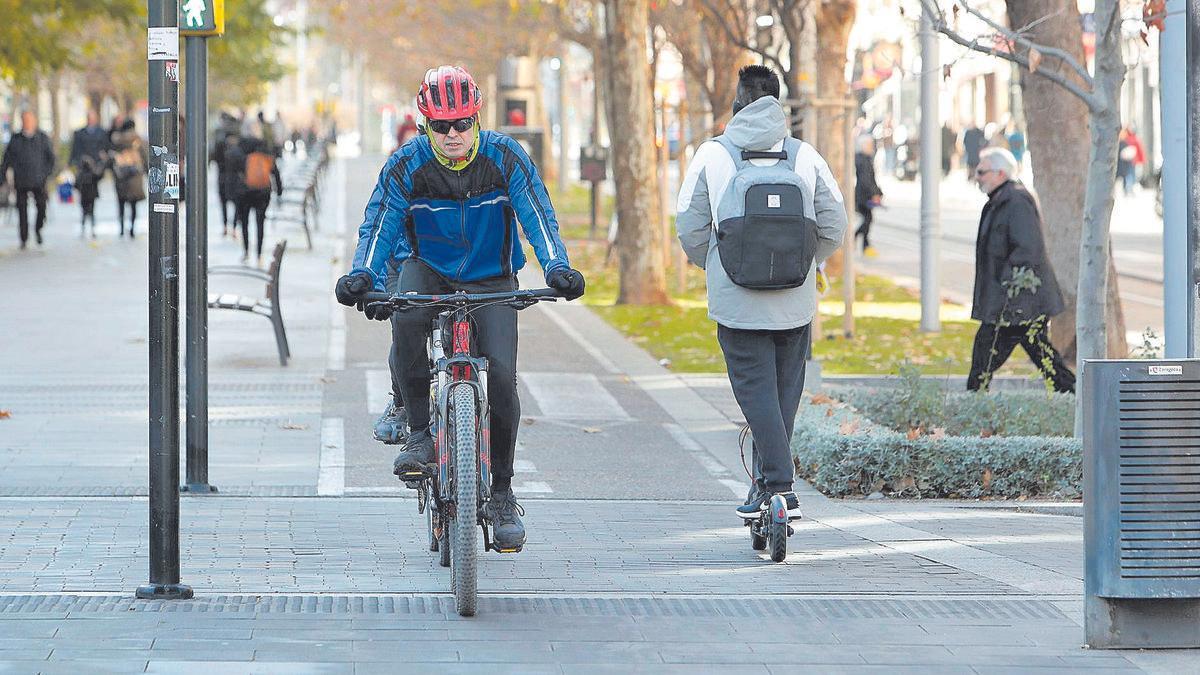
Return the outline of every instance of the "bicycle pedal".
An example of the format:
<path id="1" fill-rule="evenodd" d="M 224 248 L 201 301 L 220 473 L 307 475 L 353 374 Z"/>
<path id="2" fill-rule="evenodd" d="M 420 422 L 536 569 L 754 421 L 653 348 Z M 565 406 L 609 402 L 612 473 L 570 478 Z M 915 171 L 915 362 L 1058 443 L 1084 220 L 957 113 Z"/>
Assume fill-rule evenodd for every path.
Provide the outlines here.
<path id="1" fill-rule="evenodd" d="M 498 552 L 503 554 L 520 553 L 523 547 L 505 548 L 494 546 L 494 550 Z"/>

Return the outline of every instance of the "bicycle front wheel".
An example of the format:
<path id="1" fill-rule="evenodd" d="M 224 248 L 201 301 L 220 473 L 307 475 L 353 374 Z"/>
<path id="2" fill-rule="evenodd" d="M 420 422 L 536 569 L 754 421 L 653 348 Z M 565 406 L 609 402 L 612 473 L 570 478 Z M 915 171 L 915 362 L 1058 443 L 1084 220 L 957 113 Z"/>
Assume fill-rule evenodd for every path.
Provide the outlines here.
<path id="1" fill-rule="evenodd" d="M 473 386 L 463 384 L 453 388 L 452 394 L 454 441 L 452 445 L 454 469 L 455 516 L 450 524 L 452 584 L 458 614 L 462 616 L 475 616 L 477 603 L 477 583 L 479 480 L 476 400 Z"/>

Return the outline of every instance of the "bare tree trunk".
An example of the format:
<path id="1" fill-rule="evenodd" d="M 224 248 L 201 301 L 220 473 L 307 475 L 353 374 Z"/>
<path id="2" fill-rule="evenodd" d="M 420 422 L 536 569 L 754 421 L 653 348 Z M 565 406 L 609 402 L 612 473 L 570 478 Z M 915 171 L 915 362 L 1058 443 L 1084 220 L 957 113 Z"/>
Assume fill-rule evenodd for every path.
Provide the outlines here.
<path id="1" fill-rule="evenodd" d="M 1099 0 L 1096 4 L 1096 44 L 1094 93 L 1099 99 L 1091 111 L 1089 122 L 1091 141 L 1086 187 L 1084 223 L 1080 247 L 1080 268 L 1078 289 L 1077 344 L 1077 362 L 1080 367 L 1084 359 L 1104 358 L 1107 354 L 1105 310 L 1111 266 L 1109 240 L 1119 128 L 1119 95 L 1125 72 L 1120 50 L 1121 31 L 1119 6 L 1116 0 Z"/>
<path id="2" fill-rule="evenodd" d="M 850 33 L 856 13 L 856 2 L 852 0 L 820 0 L 815 11 L 816 30 L 822 42 L 816 54 L 816 87 L 817 97 L 823 104 L 843 100 L 849 95 L 849 84 L 845 78 L 846 58 Z M 855 122 L 845 108 L 822 104 L 815 112 L 815 134 L 810 134 L 808 140 L 825 158 L 842 193 L 848 200 L 853 198 L 854 177 L 848 169 L 845 158 L 850 150 L 847 146 L 846 129 Z M 827 273 L 834 276 L 842 274 L 842 252 L 840 248 L 827 262 Z"/>
<path id="3" fill-rule="evenodd" d="M 1091 141 L 1088 134 L 1088 109 L 1083 101 L 1056 83 L 1021 69 L 1022 98 L 1033 171 L 1033 183 L 1039 199 L 1048 254 L 1065 301 L 1065 311 L 1050 322 L 1050 340 L 1069 363 L 1076 359 L 1076 321 L 1080 245 L 1084 216 L 1084 197 L 1088 177 L 1079 168 L 1087 165 Z M 1007 0 L 1009 24 L 1014 27 L 1035 26 L 1027 31 L 1035 42 L 1062 49 L 1082 63 L 1084 59 L 1079 14 L 1074 0 Z M 1127 352 L 1123 315 L 1114 276 L 1110 275 L 1107 309 L 1109 327 L 1108 356 L 1124 357 Z"/>
<path id="4" fill-rule="evenodd" d="M 52 141 L 56 147 L 61 138 L 60 102 L 59 97 L 62 82 L 61 73 L 56 72 L 48 78 L 47 85 L 50 100 L 51 116 L 51 127 L 50 132 Z"/>
<path id="5" fill-rule="evenodd" d="M 610 51 L 612 91 L 622 92 L 620 110 L 622 123 L 611 128 L 613 147 L 613 167 L 618 197 L 617 206 L 619 229 L 616 244 L 620 266 L 619 304 L 669 304 L 663 265 L 659 196 L 656 189 L 654 145 L 655 129 L 652 117 L 652 99 L 646 54 L 648 22 L 647 0 L 605 0 L 607 47 Z M 610 113 L 616 112 L 616 106 L 610 105 Z"/>

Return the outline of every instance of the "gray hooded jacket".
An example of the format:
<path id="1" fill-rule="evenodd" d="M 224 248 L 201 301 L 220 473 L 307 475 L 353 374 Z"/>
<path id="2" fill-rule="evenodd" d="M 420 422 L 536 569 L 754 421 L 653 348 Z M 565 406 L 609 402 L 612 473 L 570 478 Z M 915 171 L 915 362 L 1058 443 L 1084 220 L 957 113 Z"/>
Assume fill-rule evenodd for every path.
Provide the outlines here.
<path id="1" fill-rule="evenodd" d="M 809 324 L 816 314 L 815 267 L 829 257 L 841 244 L 847 225 L 847 214 L 842 195 L 825 161 L 810 144 L 801 143 L 794 169 L 805 185 L 804 212 L 816 221 L 818 244 L 812 269 L 801 287 L 781 290 L 753 290 L 738 286 L 729 279 L 721 262 L 716 232 L 718 225 L 718 204 L 735 172 L 734 160 L 720 143 L 710 140 L 699 147 L 684 178 L 677 201 L 677 235 L 690 261 L 706 271 L 709 318 L 729 328 L 753 330 L 786 330 Z M 788 135 L 786 119 L 779 101 L 771 96 L 753 102 L 737 113 L 726 126 L 725 135 L 736 147 L 746 150 L 779 151 Z M 754 158 L 753 163 L 767 165 L 778 160 Z"/>

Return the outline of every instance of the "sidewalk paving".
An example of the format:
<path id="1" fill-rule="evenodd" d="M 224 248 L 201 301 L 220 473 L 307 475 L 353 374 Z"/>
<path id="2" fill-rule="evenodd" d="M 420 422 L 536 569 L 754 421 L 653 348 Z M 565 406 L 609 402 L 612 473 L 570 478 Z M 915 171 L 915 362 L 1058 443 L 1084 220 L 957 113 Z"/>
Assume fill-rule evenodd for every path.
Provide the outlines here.
<path id="1" fill-rule="evenodd" d="M 0 252 L 0 285 L 17 289 L 53 264 L 84 330 L 63 331 L 64 309 L 9 293 L 0 303 L 12 340 L 0 357 L 0 407 L 13 413 L 0 423 L 0 673 L 385 673 L 408 672 L 621 673 L 864 673 L 1195 672 L 1200 652 L 1097 652 L 1082 648 L 1082 523 L 1078 517 L 985 508 L 979 503 L 829 500 L 808 488 L 787 563 L 774 565 L 750 549 L 747 530 L 730 513 L 746 483 L 736 443 L 739 414 L 726 381 L 673 375 L 581 305 L 543 305 L 522 313 L 522 427 L 515 486 L 527 511 L 530 542 L 519 556 L 482 556 L 480 616 L 460 619 L 447 592 L 449 575 L 426 549 L 424 520 L 410 495 L 388 473 L 394 449 L 372 442 L 369 424 L 387 396 L 387 329 L 333 305 L 329 283 L 344 268 L 355 219 L 378 167 L 378 157 L 335 161 L 314 252 L 292 247 L 284 261 L 284 312 L 295 358 L 287 368 L 278 367 L 268 325 L 231 312 L 210 314 L 212 379 L 211 478 L 222 494 L 182 498 L 182 578 L 198 595 L 189 602 L 136 601 L 132 592 L 147 574 L 145 366 L 145 242 L 68 242 L 60 214 L 43 253 Z M 231 262 L 238 252 L 218 232 L 210 244 L 216 262 Z M 539 275 L 531 270 L 522 283 L 537 286 Z"/>

